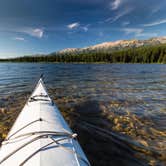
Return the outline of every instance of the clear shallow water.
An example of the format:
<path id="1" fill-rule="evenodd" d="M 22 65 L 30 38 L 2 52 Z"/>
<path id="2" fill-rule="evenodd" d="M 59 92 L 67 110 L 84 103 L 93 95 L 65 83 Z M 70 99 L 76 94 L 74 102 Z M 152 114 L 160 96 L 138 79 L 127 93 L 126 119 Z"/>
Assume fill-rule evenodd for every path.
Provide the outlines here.
<path id="1" fill-rule="evenodd" d="M 139 114 L 143 113 L 147 114 L 159 111 L 166 106 L 166 65 L 151 64 L 147 65 L 137 64 L 45 64 L 41 63 L 37 64 L 25 63 L 21 64 L 13 63 L 0 63 L 0 97 L 3 97 L 5 95 L 9 95 L 15 92 L 33 91 L 32 90 L 40 75 L 43 72 L 45 76 L 45 81 L 48 87 L 56 90 L 61 92 L 56 96 L 63 96 L 85 97 L 93 100 L 102 101 L 111 101 L 115 100 L 133 102 L 136 104 L 138 102 L 143 104 L 139 108 L 135 105 L 131 107 L 131 111 L 134 111 Z"/>
<path id="2" fill-rule="evenodd" d="M 147 141 L 145 142 L 140 142 L 156 151 L 161 151 L 162 155 L 166 149 L 166 65 L 150 64 L 66 64 L 24 63 L 0 63 L 0 108 L 4 103 L 4 98 L 8 96 L 17 97 L 17 95 L 31 92 L 33 89 L 42 72 L 45 76 L 45 82 L 51 96 L 55 99 L 61 99 L 67 103 L 69 107 L 82 101 L 95 101 L 101 104 L 102 102 L 102 107 L 108 111 L 112 112 L 112 110 L 117 111 L 118 113 L 113 116 L 113 129 L 117 132 L 128 135 L 133 139 L 139 141 Z M 137 134 L 132 129 L 134 123 Z M 163 165 L 159 162 L 155 162 L 159 165 Z M 118 110 L 123 117 L 119 116 Z M 144 135 L 146 132 L 146 138 Z"/>

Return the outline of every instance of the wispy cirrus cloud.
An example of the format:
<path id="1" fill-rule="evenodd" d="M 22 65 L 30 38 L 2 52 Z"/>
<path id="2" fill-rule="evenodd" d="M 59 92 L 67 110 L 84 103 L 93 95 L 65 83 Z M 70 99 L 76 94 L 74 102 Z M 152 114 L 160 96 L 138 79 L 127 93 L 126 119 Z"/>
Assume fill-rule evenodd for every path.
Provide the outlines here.
<path id="1" fill-rule="evenodd" d="M 165 1 L 156 1 L 156 3 L 152 4 L 153 5 L 149 8 L 151 8 L 151 12 L 150 15 L 157 14 L 155 13 L 160 13 L 160 12 L 165 10 L 165 5 L 166 5 Z"/>
<path id="2" fill-rule="evenodd" d="M 120 6 L 122 4 L 122 0 L 114 0 L 114 1 L 110 3 L 110 6 L 112 10 L 117 10 Z"/>
<path id="3" fill-rule="evenodd" d="M 152 14 L 154 14 L 160 11 L 161 7 L 161 5 L 157 5 L 159 6 L 154 6 L 152 10 Z"/>
<path id="4" fill-rule="evenodd" d="M 15 39 L 13 40 L 21 41 L 25 41 L 25 38 L 21 37 L 16 37 L 12 39 Z"/>
<path id="5" fill-rule="evenodd" d="M 4 32 L 19 33 L 22 35 L 27 35 L 38 38 L 42 38 L 44 35 L 44 30 L 43 28 L 39 28 L 25 27 L 18 27 L 6 28 L 2 27 L 1 29 L 0 27 L 0 31 Z M 22 36 L 20 39 L 21 41 Z M 19 41 L 19 36 L 18 39 Z"/>
<path id="6" fill-rule="evenodd" d="M 122 21 L 122 26 L 124 26 L 124 27 L 130 24 L 130 21 L 124 21 L 123 23 Z"/>
<path id="7" fill-rule="evenodd" d="M 145 32 L 143 28 L 122 28 L 121 31 L 125 32 L 126 35 L 130 35 L 130 34 L 135 36 L 136 37 L 153 37 L 159 35 L 157 33 L 153 32 L 154 33 L 149 32 Z"/>
<path id="8" fill-rule="evenodd" d="M 137 35 L 141 34 L 144 30 L 145 29 L 139 28 L 122 28 L 121 31 L 125 32 L 126 35 L 133 34 Z"/>
<path id="9" fill-rule="evenodd" d="M 42 38 L 44 34 L 44 30 L 41 28 L 34 28 L 29 27 L 25 27 L 21 28 L 16 28 L 12 30 L 18 33 L 21 33 L 26 34 L 30 36 L 38 38 Z"/>
<path id="10" fill-rule="evenodd" d="M 70 30 L 76 30 L 86 32 L 88 31 L 90 26 L 91 26 L 91 24 L 83 25 L 78 22 L 74 22 L 76 23 L 72 23 L 68 25 L 67 24 L 67 28 Z"/>
<path id="11" fill-rule="evenodd" d="M 34 37 L 41 38 L 42 38 L 44 34 L 44 30 L 40 28 L 24 28 L 19 31 L 22 32 Z"/>
<path id="12" fill-rule="evenodd" d="M 72 30 L 73 29 L 77 29 L 80 25 L 80 23 L 79 22 L 75 22 L 70 24 L 69 25 L 68 23 L 67 28 Z"/>
<path id="13" fill-rule="evenodd" d="M 142 32 L 144 33 L 139 33 L 135 36 L 138 37 L 154 37 L 158 36 L 158 33 L 153 32 L 155 33 L 147 32 Z"/>
<path id="14" fill-rule="evenodd" d="M 82 27 L 82 28 L 86 33 L 89 29 L 89 28 L 85 26 L 86 27 Z"/>
<path id="15" fill-rule="evenodd" d="M 110 17 L 105 20 L 105 22 L 109 22 L 112 23 L 118 20 L 122 17 L 128 14 L 133 11 L 134 8 L 132 7 L 126 7 L 124 10 L 117 12 L 115 16 L 114 17 Z"/>
<path id="16" fill-rule="evenodd" d="M 87 32 L 89 29 L 90 24 L 83 26 L 81 26 L 81 29 L 85 32 Z"/>
<path id="17" fill-rule="evenodd" d="M 147 24 L 143 24 L 144 27 L 148 27 L 155 26 L 162 24 L 165 24 L 166 23 L 166 19 L 161 19 L 163 20 L 158 20 Z"/>
<path id="18" fill-rule="evenodd" d="M 35 29 L 34 29 L 30 32 L 30 36 L 31 35 L 35 37 L 42 38 L 44 34 L 44 30 L 39 28 Z"/>
<path id="19" fill-rule="evenodd" d="M 99 37 L 103 37 L 104 35 L 104 33 L 103 32 L 99 32 L 98 36 L 99 34 Z"/>

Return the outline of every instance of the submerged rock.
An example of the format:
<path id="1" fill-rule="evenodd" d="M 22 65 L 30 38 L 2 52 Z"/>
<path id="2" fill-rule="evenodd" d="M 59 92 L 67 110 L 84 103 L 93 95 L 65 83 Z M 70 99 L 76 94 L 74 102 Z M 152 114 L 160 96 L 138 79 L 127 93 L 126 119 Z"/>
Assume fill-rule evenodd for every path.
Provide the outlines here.
<path id="1" fill-rule="evenodd" d="M 0 113 L 5 114 L 7 113 L 7 109 L 5 108 L 0 108 Z"/>
<path id="2" fill-rule="evenodd" d="M 143 146 L 148 147 L 148 143 L 144 140 L 136 140 L 143 145 Z"/>

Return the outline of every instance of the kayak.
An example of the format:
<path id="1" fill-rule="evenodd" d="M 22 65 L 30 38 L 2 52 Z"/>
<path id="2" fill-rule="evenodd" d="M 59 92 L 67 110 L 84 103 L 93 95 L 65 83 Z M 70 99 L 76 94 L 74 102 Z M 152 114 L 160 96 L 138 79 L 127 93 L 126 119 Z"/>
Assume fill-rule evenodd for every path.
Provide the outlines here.
<path id="1" fill-rule="evenodd" d="M 2 143 L 0 150 L 0 165 L 3 166 L 24 166 L 22 165 L 29 166 L 90 166 L 90 164 L 82 149 L 77 140 L 77 134 L 72 132 L 68 125 L 62 116 L 60 112 L 55 104 L 48 94 L 42 78 L 40 78 L 33 92 L 16 120 L 7 137 Z"/>

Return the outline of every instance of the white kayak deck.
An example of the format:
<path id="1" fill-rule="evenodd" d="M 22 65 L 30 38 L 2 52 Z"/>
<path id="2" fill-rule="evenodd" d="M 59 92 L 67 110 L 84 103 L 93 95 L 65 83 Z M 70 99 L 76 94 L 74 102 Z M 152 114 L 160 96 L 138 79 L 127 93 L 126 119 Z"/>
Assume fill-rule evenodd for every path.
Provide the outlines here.
<path id="1" fill-rule="evenodd" d="M 87 159 L 80 146 L 75 138 L 76 134 L 73 134 L 71 130 L 65 121 L 58 109 L 49 97 L 45 87 L 44 86 L 42 79 L 40 79 L 34 91 L 21 112 L 8 135 L 6 140 L 2 144 L 0 151 L 0 166 L 19 166 L 23 165 L 28 166 L 86 166 L 90 165 Z"/>

